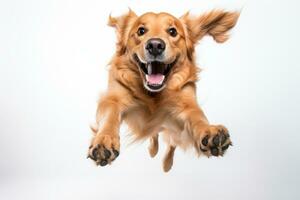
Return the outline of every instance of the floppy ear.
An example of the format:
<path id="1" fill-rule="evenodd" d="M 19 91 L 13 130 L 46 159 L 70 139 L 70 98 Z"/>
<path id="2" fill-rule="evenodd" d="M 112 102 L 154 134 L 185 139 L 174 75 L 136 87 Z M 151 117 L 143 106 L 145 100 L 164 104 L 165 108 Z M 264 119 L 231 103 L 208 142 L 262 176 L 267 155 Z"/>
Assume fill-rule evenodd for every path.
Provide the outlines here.
<path id="1" fill-rule="evenodd" d="M 137 18 L 137 15 L 131 10 L 129 10 L 129 12 L 121 16 L 117 17 L 112 17 L 111 15 L 109 16 L 108 25 L 115 28 L 116 29 L 117 37 L 117 53 L 120 55 L 124 54 L 126 51 L 126 45 L 129 37 L 129 33 L 130 29 Z"/>
<path id="2" fill-rule="evenodd" d="M 197 17 L 191 17 L 188 12 L 180 18 L 181 20 L 185 25 L 187 29 L 187 33 L 192 42 L 195 43 L 203 37 L 203 36 L 208 35 L 212 36 L 215 41 L 219 43 L 223 43 L 224 42 L 229 38 L 228 31 L 234 27 L 237 21 L 239 16 L 239 12 L 228 12 L 221 10 L 214 10 Z"/>
<path id="3" fill-rule="evenodd" d="M 228 12 L 221 10 L 213 10 L 209 12 L 199 16 L 200 17 L 194 17 L 190 16 L 189 12 L 183 15 L 180 19 L 183 24 L 185 31 L 186 39 L 187 53 L 189 60 L 193 60 L 194 45 L 201 39 L 206 35 L 212 36 L 215 41 L 219 43 L 225 42 L 229 38 L 228 31 L 234 27 L 238 19 L 240 12 Z"/>

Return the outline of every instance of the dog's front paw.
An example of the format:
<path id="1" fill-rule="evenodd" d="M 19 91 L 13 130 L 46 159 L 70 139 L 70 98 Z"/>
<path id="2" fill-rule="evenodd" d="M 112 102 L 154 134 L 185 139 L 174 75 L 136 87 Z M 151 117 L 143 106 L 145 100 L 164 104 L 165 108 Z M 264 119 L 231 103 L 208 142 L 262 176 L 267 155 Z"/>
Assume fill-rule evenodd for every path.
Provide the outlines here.
<path id="1" fill-rule="evenodd" d="M 115 135 L 105 134 L 99 134 L 94 137 L 89 148 L 88 157 L 95 161 L 97 165 L 104 166 L 111 163 L 113 161 L 119 156 L 119 151 L 120 145 L 119 140 L 119 136 Z"/>
<path id="2" fill-rule="evenodd" d="M 199 135 L 200 140 L 199 141 L 199 147 L 202 152 L 208 156 L 212 155 L 215 156 L 223 155 L 230 145 L 232 145 L 228 131 L 224 126 L 220 125 L 210 125 L 203 127 Z"/>

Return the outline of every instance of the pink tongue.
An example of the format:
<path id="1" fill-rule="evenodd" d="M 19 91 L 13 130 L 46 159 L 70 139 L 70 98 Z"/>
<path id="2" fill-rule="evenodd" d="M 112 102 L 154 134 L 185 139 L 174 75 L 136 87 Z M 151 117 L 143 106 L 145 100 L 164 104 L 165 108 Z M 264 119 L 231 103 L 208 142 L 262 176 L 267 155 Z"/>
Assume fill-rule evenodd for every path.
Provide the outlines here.
<path id="1" fill-rule="evenodd" d="M 160 74 L 151 74 L 153 75 L 148 75 L 148 79 L 147 81 L 151 84 L 159 84 L 163 81 L 164 77 L 164 75 Z"/>

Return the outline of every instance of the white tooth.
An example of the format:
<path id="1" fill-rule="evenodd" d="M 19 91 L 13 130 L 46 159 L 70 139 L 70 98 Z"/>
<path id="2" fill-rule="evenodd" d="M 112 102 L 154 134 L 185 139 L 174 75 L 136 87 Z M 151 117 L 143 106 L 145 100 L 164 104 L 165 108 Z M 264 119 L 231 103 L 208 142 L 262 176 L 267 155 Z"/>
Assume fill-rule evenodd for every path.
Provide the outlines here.
<path id="1" fill-rule="evenodd" d="M 160 83 L 158 84 L 162 84 L 165 78 L 164 74 L 163 77 Z"/>
<path id="2" fill-rule="evenodd" d="M 147 70 L 149 75 L 153 74 L 152 73 L 152 67 L 151 63 L 148 63 L 147 66 Z"/>
<path id="3" fill-rule="evenodd" d="M 148 74 L 147 76 L 146 74 L 146 80 L 148 83 L 149 78 Z"/>

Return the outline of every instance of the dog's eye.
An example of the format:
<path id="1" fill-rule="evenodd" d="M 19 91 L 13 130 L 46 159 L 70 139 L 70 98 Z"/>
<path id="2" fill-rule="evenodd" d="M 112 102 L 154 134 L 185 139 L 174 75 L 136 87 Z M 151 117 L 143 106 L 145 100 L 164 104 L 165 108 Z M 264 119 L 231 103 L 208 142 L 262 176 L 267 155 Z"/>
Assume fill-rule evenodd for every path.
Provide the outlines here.
<path id="1" fill-rule="evenodd" d="M 139 27 L 137 32 L 138 36 L 142 36 L 143 35 L 146 33 L 146 29 L 143 27 Z"/>
<path id="2" fill-rule="evenodd" d="M 177 35 L 177 30 L 176 29 L 172 27 L 173 28 L 169 28 L 168 31 L 168 32 L 172 37 L 176 37 Z"/>

